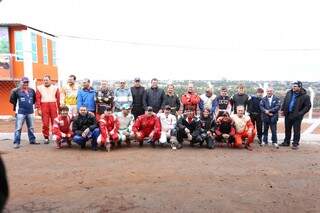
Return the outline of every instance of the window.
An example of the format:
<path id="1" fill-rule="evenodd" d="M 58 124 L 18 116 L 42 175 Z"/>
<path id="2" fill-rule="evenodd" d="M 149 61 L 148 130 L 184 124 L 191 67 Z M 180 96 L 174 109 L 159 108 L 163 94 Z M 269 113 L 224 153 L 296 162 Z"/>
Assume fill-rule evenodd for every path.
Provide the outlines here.
<path id="1" fill-rule="evenodd" d="M 32 46 L 32 60 L 35 64 L 36 63 L 38 62 L 37 47 L 37 37 L 36 33 L 32 32 L 31 34 Z"/>
<path id="2" fill-rule="evenodd" d="M 56 65 L 56 42 L 54 41 L 52 41 L 52 62 L 55 67 Z"/>
<path id="3" fill-rule="evenodd" d="M 16 60 L 19 61 L 23 61 L 23 33 L 20 31 L 16 31 L 14 32 L 15 42 L 15 48 Z"/>
<path id="4" fill-rule="evenodd" d="M 42 38 L 42 42 L 43 56 L 43 62 L 44 64 L 48 64 L 48 54 L 47 39 L 43 37 Z"/>

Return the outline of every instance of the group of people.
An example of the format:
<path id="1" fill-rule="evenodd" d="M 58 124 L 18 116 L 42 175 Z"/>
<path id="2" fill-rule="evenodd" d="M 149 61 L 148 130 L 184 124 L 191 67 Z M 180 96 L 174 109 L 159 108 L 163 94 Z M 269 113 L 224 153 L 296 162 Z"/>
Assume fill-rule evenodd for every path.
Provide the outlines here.
<path id="1" fill-rule="evenodd" d="M 191 146 L 204 146 L 210 149 L 214 148 L 217 142 L 225 143 L 229 146 L 251 150 L 256 135 L 261 146 L 268 145 L 268 132 L 270 127 L 272 135 L 271 139 L 274 147 L 278 149 L 277 130 L 277 123 L 280 111 L 285 117 L 285 139 L 281 146 L 290 146 L 292 127 L 294 134 L 292 148 L 298 149 L 300 138 L 300 132 L 301 122 L 305 113 L 309 111 L 311 106 L 310 99 L 300 81 L 294 82 L 291 89 L 287 93 L 283 103 L 273 94 L 273 90 L 270 86 L 266 91 L 267 95 L 263 97 L 264 92 L 262 88 L 258 88 L 255 96 L 246 95 L 244 85 L 240 84 L 237 93 L 231 97 L 228 96 L 228 90 L 225 86 L 220 89 L 220 95 L 214 95 L 212 87 L 208 87 L 203 95 L 198 95 L 192 83 L 188 84 L 186 92 L 180 97 L 175 93 L 175 88 L 173 84 L 168 84 L 165 90 L 158 87 L 158 80 L 154 78 L 151 82 L 151 87 L 147 89 L 142 86 L 139 78 L 134 78 L 134 84 L 130 89 L 126 85 L 126 81 L 120 79 L 120 85 L 113 90 L 107 81 L 101 81 L 99 89 L 95 90 L 91 85 L 89 79 L 83 79 L 81 87 L 76 84 L 76 75 L 69 75 L 67 84 L 60 89 L 51 82 L 50 76 L 46 75 L 43 79 L 43 84 L 38 86 L 35 90 L 29 87 L 29 79 L 25 77 L 21 79 L 21 83 L 19 87 L 13 90 L 10 99 L 16 113 L 16 121 L 14 137 L 14 148 L 20 148 L 20 140 L 22 126 L 26 120 L 30 144 L 39 144 L 34 133 L 34 108 L 36 108 L 36 113 L 42 117 L 42 131 L 44 138 L 44 143 L 48 145 L 51 139 L 56 143 L 56 148 L 60 149 L 65 144 L 70 147 L 73 142 L 79 145 L 83 150 L 86 146 L 86 142 L 91 141 L 92 151 L 101 148 L 109 151 L 114 147 L 124 144 L 130 146 L 132 141 L 137 141 L 141 147 L 145 143 L 149 143 L 152 147 L 169 145 L 173 149 L 179 149 L 183 147 L 184 141 L 188 141 Z"/>

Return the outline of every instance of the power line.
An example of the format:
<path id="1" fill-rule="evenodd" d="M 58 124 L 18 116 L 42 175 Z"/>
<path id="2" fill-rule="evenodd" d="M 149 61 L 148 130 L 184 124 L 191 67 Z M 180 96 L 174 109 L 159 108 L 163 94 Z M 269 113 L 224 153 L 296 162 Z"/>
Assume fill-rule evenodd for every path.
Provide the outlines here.
<path id="1" fill-rule="evenodd" d="M 166 44 L 154 43 L 142 42 L 128 41 L 112 40 L 100 38 L 90 37 L 80 36 L 70 35 L 66 35 L 60 34 L 62 35 L 58 35 L 58 37 L 63 37 L 67 38 L 83 40 L 100 41 L 109 43 L 124 44 L 140 46 L 145 46 L 162 47 L 177 48 L 184 49 L 205 50 L 212 50 L 216 51 L 229 50 L 240 50 L 240 48 L 223 48 L 203 47 L 199 47 L 187 45 L 180 45 Z M 254 50 L 256 50 L 260 51 L 275 52 L 311 52 L 316 51 L 314 52 L 320 51 L 320 48 L 295 48 L 275 49 L 260 49 L 258 48 Z"/>

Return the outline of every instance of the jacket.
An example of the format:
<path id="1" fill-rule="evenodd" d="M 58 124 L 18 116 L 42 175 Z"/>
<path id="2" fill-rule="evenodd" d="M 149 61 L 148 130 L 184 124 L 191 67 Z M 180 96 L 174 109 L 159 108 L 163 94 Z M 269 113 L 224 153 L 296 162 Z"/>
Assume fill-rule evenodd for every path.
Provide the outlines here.
<path id="1" fill-rule="evenodd" d="M 164 106 L 164 98 L 165 94 L 163 89 L 156 87 L 158 88 L 151 88 L 147 89 L 145 93 L 144 92 L 143 104 L 144 108 L 148 107 L 149 106 L 153 107 L 153 111 L 156 113 L 158 113 L 160 109 L 162 109 Z"/>
<path id="2" fill-rule="evenodd" d="M 16 111 L 18 105 L 18 109 L 17 113 L 26 115 L 27 114 L 32 114 L 34 111 L 33 107 L 36 101 L 36 95 L 35 91 L 31 88 L 28 88 L 28 89 L 27 93 L 20 88 L 16 88 L 11 91 L 10 100 L 10 102 L 13 106 L 13 110 Z"/>
<path id="3" fill-rule="evenodd" d="M 78 108 L 78 111 L 81 106 L 85 106 L 86 107 L 88 111 L 94 112 L 96 111 L 95 96 L 95 90 L 91 87 L 88 89 L 83 88 L 78 90 L 77 99 L 77 110 Z"/>
<path id="4" fill-rule="evenodd" d="M 72 124 L 72 129 L 73 133 L 78 135 L 83 133 L 84 130 L 88 128 L 92 131 L 96 128 L 98 127 L 95 116 L 93 114 L 87 113 L 87 114 L 83 116 L 80 114 L 75 118 Z"/>
<path id="5" fill-rule="evenodd" d="M 291 119 L 293 119 L 297 118 L 302 119 L 304 115 L 305 114 L 310 110 L 311 106 L 310 96 L 308 95 L 307 94 L 305 89 L 303 88 L 301 88 L 301 89 L 296 99 L 296 100 L 293 111 L 290 116 Z M 289 115 L 289 106 L 293 91 L 291 90 L 287 92 L 285 98 L 281 107 L 281 111 L 283 111 L 284 115 L 287 116 Z"/>
<path id="6" fill-rule="evenodd" d="M 270 104 L 267 96 L 263 97 L 260 103 L 260 107 L 262 114 L 261 113 L 262 121 L 267 122 L 276 123 L 278 120 L 278 116 L 279 118 L 278 112 L 280 108 L 280 99 L 274 95 L 272 96 L 271 105 Z M 267 110 L 273 114 L 272 116 L 267 115 L 266 112 Z"/>

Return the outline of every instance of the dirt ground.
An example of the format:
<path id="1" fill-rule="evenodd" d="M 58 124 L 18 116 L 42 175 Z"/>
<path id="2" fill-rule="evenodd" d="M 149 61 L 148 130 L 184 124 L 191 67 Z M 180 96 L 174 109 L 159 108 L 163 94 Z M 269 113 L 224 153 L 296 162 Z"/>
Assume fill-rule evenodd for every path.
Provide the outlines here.
<path id="1" fill-rule="evenodd" d="M 0 149 L 7 168 L 11 194 L 5 212 L 177 212 L 310 212 L 320 212 L 320 145 L 302 145 L 298 151 L 294 151 L 289 148 L 272 149 L 271 147 L 260 147 L 256 145 L 253 151 L 231 149 L 224 147 L 219 147 L 214 150 L 186 147 L 181 150 L 174 151 L 166 148 L 157 147 L 153 149 L 147 145 L 140 149 L 137 145 L 116 149 L 109 153 L 102 151 L 81 150 L 75 145 L 71 148 L 55 149 L 53 145 L 25 145 L 17 150 L 12 149 L 12 141 L 0 141 Z"/>

